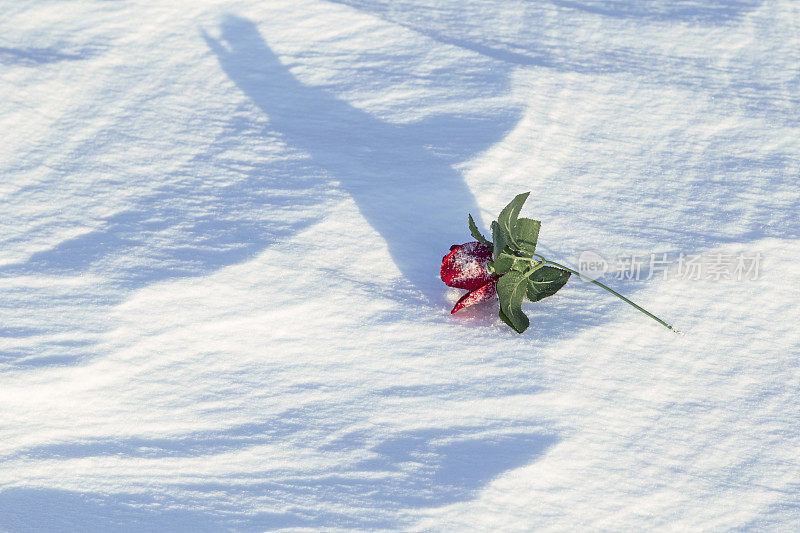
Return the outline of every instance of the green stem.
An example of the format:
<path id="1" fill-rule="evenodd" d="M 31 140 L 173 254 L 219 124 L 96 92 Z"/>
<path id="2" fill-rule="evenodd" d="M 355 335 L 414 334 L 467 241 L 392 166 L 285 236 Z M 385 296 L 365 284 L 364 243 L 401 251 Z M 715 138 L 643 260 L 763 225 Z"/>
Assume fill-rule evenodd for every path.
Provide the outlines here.
<path id="1" fill-rule="evenodd" d="M 534 266 L 525 273 L 524 278 L 528 278 L 533 274 L 540 269 L 544 267 L 547 261 L 541 256 L 536 255 L 538 254 L 533 254 L 540 258 L 540 261 L 537 261 L 535 266 Z"/>
<path id="2" fill-rule="evenodd" d="M 651 313 L 602 283 L 592 279 L 583 277 L 583 279 L 588 279 L 592 283 L 599 286 L 614 295 L 661 324 L 671 330 L 678 332 L 674 327 Z M 555 262 L 547 260 L 547 263 L 554 266 L 568 271 L 579 276 L 582 274 L 570 268 Z"/>

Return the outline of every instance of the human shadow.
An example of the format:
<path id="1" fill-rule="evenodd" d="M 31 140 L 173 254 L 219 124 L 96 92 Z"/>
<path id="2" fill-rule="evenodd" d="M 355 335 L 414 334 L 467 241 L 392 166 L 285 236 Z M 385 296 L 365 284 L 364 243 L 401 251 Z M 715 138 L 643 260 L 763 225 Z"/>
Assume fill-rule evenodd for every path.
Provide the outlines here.
<path id="1" fill-rule="evenodd" d="M 506 111 L 490 115 L 447 114 L 406 124 L 393 124 L 377 119 L 320 89 L 303 85 L 281 64 L 250 21 L 232 16 L 223 23 L 221 40 L 205 37 L 227 74 L 268 115 L 269 125 L 254 119 L 249 110 L 230 117 L 212 143 L 150 187 L 143 176 L 136 185 L 141 194 L 131 196 L 122 209 L 92 223 L 89 231 L 67 238 L 16 263 L 0 266 L 0 277 L 37 275 L 64 276 L 95 274 L 109 283 L 101 303 L 110 307 L 123 300 L 128 292 L 164 280 L 204 275 L 247 260 L 280 240 L 288 239 L 325 217 L 321 208 L 339 186 L 354 199 L 364 218 L 388 244 L 390 255 L 414 291 L 398 291 L 398 287 L 376 287 L 369 279 L 370 289 L 401 298 L 412 294 L 439 297 L 438 260 L 451 244 L 469 240 L 465 222 L 467 211 L 480 219 L 474 197 L 453 165 L 490 146 L 516 123 L 516 116 Z M 12 346 L 0 356 L 0 364 L 29 365 L 71 364 L 92 352 L 87 348 L 66 349 L 62 344 L 32 349 L 21 346 L 34 331 L 8 331 Z M 53 60 L 74 61 L 82 55 L 46 49 L 23 50 L 0 49 L 11 60 L 40 64 Z M 507 80 L 505 70 L 488 72 L 476 68 L 479 86 L 502 91 Z M 79 326 L 63 313 L 37 330 L 36 334 L 76 330 Z M 275 158 L 275 138 L 287 140 L 293 157 Z M 91 151 L 99 140 L 92 138 L 76 148 L 76 154 Z M 46 295 L 83 304 L 82 295 Z M 82 170 L 79 162 L 63 168 L 65 175 Z M 342 275 L 348 265 L 330 265 L 334 275 Z M 247 146 L 247 157 L 240 157 L 234 148 Z M 295 157 L 301 149 L 312 158 Z M 98 314 L 106 313 L 106 307 L 98 307 Z"/>
<path id="2" fill-rule="evenodd" d="M 429 143 L 438 136 L 444 140 L 453 135 L 472 150 L 481 149 L 500 138 L 516 122 L 508 119 L 489 120 L 484 117 L 446 117 L 410 127 L 381 120 L 319 88 L 301 83 L 280 60 L 261 36 L 252 21 L 236 16 L 228 16 L 222 23 L 218 40 L 203 32 L 204 38 L 229 77 L 268 117 L 271 127 L 282 135 L 289 144 L 302 150 L 351 196 L 365 220 L 387 244 L 391 258 L 411 287 L 428 298 L 441 286 L 437 276 L 440 257 L 451 245 L 469 239 L 465 226 L 466 213 L 478 214 L 476 201 L 460 173 L 453 169 L 447 156 L 438 155 Z"/>

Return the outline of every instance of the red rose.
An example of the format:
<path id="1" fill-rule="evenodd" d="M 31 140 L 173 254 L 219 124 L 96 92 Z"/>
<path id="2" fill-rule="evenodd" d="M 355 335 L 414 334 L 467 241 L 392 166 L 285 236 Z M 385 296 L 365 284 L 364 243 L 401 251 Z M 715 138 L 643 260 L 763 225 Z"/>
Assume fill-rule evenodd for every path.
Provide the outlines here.
<path id="1" fill-rule="evenodd" d="M 461 245 L 455 245 L 451 247 L 451 252 L 443 258 L 441 269 L 441 279 L 450 287 L 465 289 L 469 291 L 458 300 L 451 312 L 454 313 L 466 307 L 490 300 L 496 295 L 496 283 L 500 276 L 491 274 L 486 265 L 492 258 L 492 248 L 479 242 L 469 242 Z"/>

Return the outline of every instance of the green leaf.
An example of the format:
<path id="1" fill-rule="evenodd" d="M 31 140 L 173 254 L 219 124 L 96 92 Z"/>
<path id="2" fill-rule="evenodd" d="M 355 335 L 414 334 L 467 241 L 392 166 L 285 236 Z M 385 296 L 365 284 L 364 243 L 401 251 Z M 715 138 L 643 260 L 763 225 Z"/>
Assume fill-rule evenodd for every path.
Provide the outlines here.
<path id="1" fill-rule="evenodd" d="M 510 327 L 515 330 L 514 326 L 510 320 L 505 314 L 502 309 L 501 307 L 499 310 L 499 318 Z"/>
<path id="2" fill-rule="evenodd" d="M 524 218 L 518 218 L 516 225 L 516 232 L 515 237 L 522 251 L 532 254 L 535 250 L 541 225 L 540 221 Z"/>
<path id="3" fill-rule="evenodd" d="M 517 219 L 522 207 L 529 196 L 530 192 L 526 192 L 518 195 L 503 209 L 498 217 L 498 223 L 501 229 L 505 232 L 508 237 L 508 241 L 517 248 L 516 237 L 516 229 Z"/>
<path id="4" fill-rule="evenodd" d="M 502 275 L 506 273 L 510 270 L 514 263 L 513 257 L 505 253 L 500 253 L 497 260 L 493 262 L 493 267 L 496 274 Z"/>
<path id="5" fill-rule="evenodd" d="M 522 310 L 521 305 L 525 297 L 528 284 L 526 276 L 519 272 L 512 270 L 501 277 L 497 282 L 496 288 L 500 304 L 500 308 L 502 312 L 508 319 L 513 329 L 519 333 L 524 332 L 529 325 L 529 320 Z"/>
<path id="6" fill-rule="evenodd" d="M 546 266 L 539 269 L 528 278 L 527 289 L 527 296 L 531 301 L 536 302 L 554 294 L 566 284 L 571 274 L 571 273 L 552 267 Z"/>
<path id="7" fill-rule="evenodd" d="M 485 238 L 480 232 L 477 227 L 473 219 L 469 213 L 468 217 L 469 229 L 472 236 L 478 241 L 487 246 L 491 247 L 492 243 Z"/>
<path id="8" fill-rule="evenodd" d="M 498 224 L 497 221 L 493 221 L 491 226 L 492 232 L 493 245 L 492 260 L 496 262 L 499 256 L 503 251 L 506 245 L 507 241 L 506 237 L 503 233 Z"/>
<path id="9" fill-rule="evenodd" d="M 494 263 L 494 268 L 497 274 L 504 274 L 511 270 L 516 270 L 523 273 L 530 265 L 529 261 L 520 260 L 519 258 L 503 251 L 499 254 L 497 259 Z"/>

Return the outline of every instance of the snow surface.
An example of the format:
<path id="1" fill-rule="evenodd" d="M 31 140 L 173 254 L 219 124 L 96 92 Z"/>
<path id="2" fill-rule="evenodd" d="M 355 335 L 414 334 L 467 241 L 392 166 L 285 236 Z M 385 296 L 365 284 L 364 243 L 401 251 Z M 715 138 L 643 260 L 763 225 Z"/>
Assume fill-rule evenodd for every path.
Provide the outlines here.
<path id="1" fill-rule="evenodd" d="M 286 529 L 464 531 L 797 530 L 800 526 L 800 327 L 800 3 L 795 0 L 551 0 L 543 2 L 439 0 L 286 0 L 195 2 L 2 2 L 0 14 L 0 531 L 197 531 Z M 595 287 L 574 279 L 557 296 L 526 307 L 533 326 L 521 337 L 500 323 L 491 304 L 450 317 L 449 309 L 461 293 L 438 280 L 439 261 L 452 244 L 469 241 L 467 211 L 485 226 L 516 193 L 533 191 L 523 214 L 544 221 L 539 246 L 553 259 L 574 263 L 579 253 L 762 253 L 762 276 L 756 281 L 671 280 L 619 281 L 614 286 L 685 332 L 677 336 Z"/>

